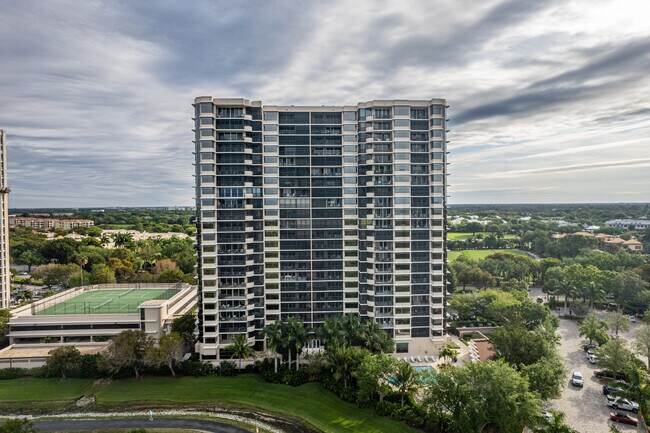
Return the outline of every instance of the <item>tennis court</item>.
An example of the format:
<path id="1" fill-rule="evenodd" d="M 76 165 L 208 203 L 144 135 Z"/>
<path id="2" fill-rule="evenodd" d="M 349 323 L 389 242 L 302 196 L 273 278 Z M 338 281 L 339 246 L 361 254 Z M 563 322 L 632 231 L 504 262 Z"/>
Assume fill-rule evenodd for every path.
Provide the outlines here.
<path id="1" fill-rule="evenodd" d="M 74 297 L 49 306 L 40 311 L 35 312 L 36 315 L 68 315 L 91 314 L 130 314 L 137 313 L 139 305 L 146 301 L 156 299 L 169 299 L 180 291 L 176 289 L 142 289 L 133 288 L 129 289 L 117 289 L 95 290 L 82 293 Z"/>

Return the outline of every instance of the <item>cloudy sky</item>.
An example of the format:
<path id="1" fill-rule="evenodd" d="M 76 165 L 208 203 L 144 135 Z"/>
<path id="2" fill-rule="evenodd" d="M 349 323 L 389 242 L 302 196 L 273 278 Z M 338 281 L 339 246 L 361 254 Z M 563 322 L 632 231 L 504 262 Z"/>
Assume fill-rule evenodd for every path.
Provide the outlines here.
<path id="1" fill-rule="evenodd" d="M 373 99 L 442 97 L 450 101 L 450 203 L 577 202 L 637 202 L 650 200 L 650 0 L 356 1 L 47 1 L 8 0 L 0 2 L 0 128 L 7 130 L 12 207 L 119 206 L 189 205 L 193 203 L 191 102 L 198 95 L 256 98 L 270 104 L 350 104 Z"/>

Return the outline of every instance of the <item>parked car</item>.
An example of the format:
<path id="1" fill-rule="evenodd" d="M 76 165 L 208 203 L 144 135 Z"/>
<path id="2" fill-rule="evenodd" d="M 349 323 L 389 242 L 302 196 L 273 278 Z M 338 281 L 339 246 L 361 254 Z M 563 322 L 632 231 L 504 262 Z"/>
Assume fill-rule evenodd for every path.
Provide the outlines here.
<path id="1" fill-rule="evenodd" d="M 597 378 L 605 378 L 619 380 L 627 380 L 627 376 L 623 373 L 617 372 L 616 373 L 609 370 L 596 370 L 595 369 L 594 374 Z"/>
<path id="2" fill-rule="evenodd" d="M 588 343 L 583 346 L 583 350 L 586 351 L 592 350 L 596 348 L 597 346 L 596 344 L 592 343 Z"/>
<path id="3" fill-rule="evenodd" d="M 633 413 L 638 413 L 638 403 L 630 401 L 624 398 L 618 397 L 613 397 L 612 395 L 608 395 L 606 404 L 614 409 L 620 409 L 635 412 Z"/>
<path id="4" fill-rule="evenodd" d="M 583 387 L 584 380 L 583 377 L 582 373 L 574 371 L 572 374 L 571 379 L 571 384 L 574 386 L 579 387 Z"/>
<path id="5" fill-rule="evenodd" d="M 602 391 L 603 389 L 603 394 L 607 396 L 608 395 L 615 391 L 619 390 L 619 388 L 617 388 L 613 387 L 608 384 L 604 385 L 603 384 Z"/>
<path id="6" fill-rule="evenodd" d="M 629 321 L 632 323 L 636 323 L 636 316 L 632 315 L 629 316 Z"/>
<path id="7" fill-rule="evenodd" d="M 624 412 L 616 411 L 610 413 L 610 418 L 613 422 L 617 422 L 636 426 L 638 424 L 638 420 Z"/>
<path id="8" fill-rule="evenodd" d="M 590 354 L 587 356 L 588 362 L 592 364 L 596 364 L 597 360 L 597 356 L 594 354 Z"/>

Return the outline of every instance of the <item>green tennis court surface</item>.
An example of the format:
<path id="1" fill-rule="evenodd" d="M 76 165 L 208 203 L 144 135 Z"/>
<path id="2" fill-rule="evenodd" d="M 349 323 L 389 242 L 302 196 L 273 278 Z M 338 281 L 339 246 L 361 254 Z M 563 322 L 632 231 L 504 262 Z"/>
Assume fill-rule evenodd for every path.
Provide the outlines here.
<path id="1" fill-rule="evenodd" d="M 175 289 L 134 289 L 118 289 L 96 290 L 82 293 L 65 301 L 61 301 L 35 313 L 37 315 L 67 315 L 90 314 L 129 314 L 136 313 L 140 304 L 146 301 L 154 299 L 169 299 L 179 291 Z"/>

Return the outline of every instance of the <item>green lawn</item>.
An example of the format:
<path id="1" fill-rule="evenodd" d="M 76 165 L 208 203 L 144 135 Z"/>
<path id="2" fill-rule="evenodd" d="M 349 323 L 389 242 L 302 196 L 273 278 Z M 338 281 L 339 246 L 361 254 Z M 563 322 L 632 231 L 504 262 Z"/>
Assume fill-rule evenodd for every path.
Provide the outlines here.
<path id="1" fill-rule="evenodd" d="M 252 375 L 241 375 L 234 377 L 218 377 L 214 376 L 202 378 L 189 377 L 179 378 L 153 377 L 136 380 L 122 380 L 116 381 L 96 394 L 97 402 L 103 404 L 130 402 L 205 403 L 213 402 L 256 407 L 267 411 L 299 417 L 326 433 L 365 433 L 418 432 L 403 424 L 376 416 L 372 410 L 359 408 L 355 405 L 343 401 L 319 384 L 311 383 L 298 387 L 265 383 L 262 379 Z"/>
<path id="2" fill-rule="evenodd" d="M 15 402 L 44 401 L 73 401 L 84 395 L 90 388 L 93 381 L 89 379 L 70 379 L 62 380 L 57 378 L 47 379 L 25 378 L 8 380 L 0 380 L 0 402 L 6 402 L 10 403 Z"/>
<path id="3" fill-rule="evenodd" d="M 515 255 L 529 257 L 528 255 L 520 251 L 512 249 L 494 249 L 492 250 L 468 250 L 450 251 L 448 254 L 448 259 L 450 262 L 455 260 L 457 258 L 462 254 L 466 254 L 471 258 L 475 260 L 481 260 L 492 254 L 497 253 L 509 253 Z"/>
<path id="4" fill-rule="evenodd" d="M 298 387 L 266 383 L 255 375 L 241 375 L 234 377 L 220 377 L 214 376 L 201 378 L 189 377 L 180 378 L 152 377 L 135 380 L 117 380 L 108 385 L 91 389 L 93 381 L 88 379 L 46 379 L 24 378 L 0 381 L 0 403 L 49 402 L 73 401 L 84 395 L 95 395 L 99 404 L 104 405 L 131 403 L 179 403 L 179 408 L 184 403 L 216 403 L 246 406 L 300 418 L 326 433 L 389 433 L 396 432 L 415 433 L 419 430 L 412 429 L 401 423 L 377 416 L 371 409 L 360 409 L 356 405 L 344 402 L 317 383 L 311 383 Z"/>
<path id="5" fill-rule="evenodd" d="M 447 232 L 447 240 L 465 240 L 471 237 L 473 233 Z M 506 234 L 502 237 L 505 239 L 515 239 L 517 236 L 513 234 Z M 485 238 L 493 233 L 487 232 L 477 232 L 476 235 L 481 234 Z"/>

